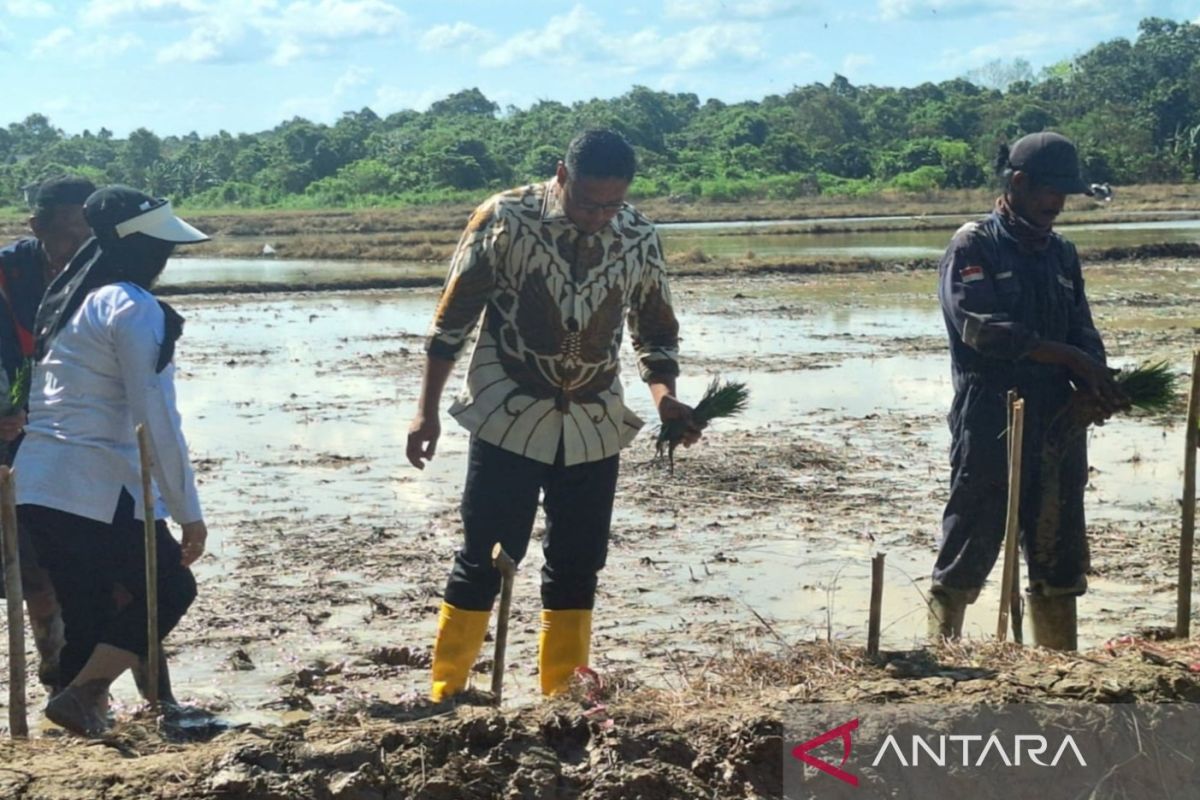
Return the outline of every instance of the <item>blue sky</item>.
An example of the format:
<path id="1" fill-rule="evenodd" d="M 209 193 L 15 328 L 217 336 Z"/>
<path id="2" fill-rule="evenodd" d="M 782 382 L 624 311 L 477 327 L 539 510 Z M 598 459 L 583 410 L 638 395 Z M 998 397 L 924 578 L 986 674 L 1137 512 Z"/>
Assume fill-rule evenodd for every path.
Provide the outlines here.
<path id="1" fill-rule="evenodd" d="M 404 108 L 425 109 L 431 101 L 472 85 L 503 106 L 525 107 L 541 98 L 563 101 L 617 96 L 635 84 L 733 101 L 756 98 L 843 73 L 855 83 L 910 85 L 953 78 L 996 58 L 1025 58 L 1036 68 L 1062 60 L 1110 38 L 1135 36 L 1138 19 L 1148 16 L 1200 21 L 1200 0 L 661 0 L 589 2 L 411 2 L 387 0 L 0 0 L 1 125 L 41 111 L 69 133 L 106 127 L 121 136 L 142 125 L 164 134 L 258 131 L 296 115 L 330 123 L 344 110 L 370 106 L 382 115 Z"/>

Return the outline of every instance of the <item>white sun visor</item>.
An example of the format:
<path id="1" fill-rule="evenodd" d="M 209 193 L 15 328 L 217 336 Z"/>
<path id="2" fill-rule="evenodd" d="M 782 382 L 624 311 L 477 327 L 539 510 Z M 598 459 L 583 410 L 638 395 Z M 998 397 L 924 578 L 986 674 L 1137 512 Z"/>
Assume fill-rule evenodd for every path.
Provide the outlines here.
<path id="1" fill-rule="evenodd" d="M 115 225 L 116 234 L 122 238 L 134 233 L 140 233 L 164 241 L 178 243 L 190 243 L 207 241 L 211 238 L 174 214 L 170 202 L 165 202 L 139 215 Z"/>

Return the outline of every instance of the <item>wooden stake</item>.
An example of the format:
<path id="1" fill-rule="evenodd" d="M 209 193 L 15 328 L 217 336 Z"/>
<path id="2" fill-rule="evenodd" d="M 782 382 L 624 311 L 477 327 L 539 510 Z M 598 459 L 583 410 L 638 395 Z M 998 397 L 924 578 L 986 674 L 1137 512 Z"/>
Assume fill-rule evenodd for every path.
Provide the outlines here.
<path id="1" fill-rule="evenodd" d="M 885 554 L 881 553 L 874 556 L 872 560 L 872 578 L 869 615 L 867 654 L 870 658 L 879 656 L 881 620 Z"/>
<path id="2" fill-rule="evenodd" d="M 1012 594 L 1015 588 L 1013 563 L 1018 559 L 1019 514 L 1020 502 L 1024 407 L 1024 399 L 1016 399 L 1011 405 L 1011 422 L 1009 430 L 1009 461 L 1008 506 L 1000 606 L 997 630 L 997 637 L 1000 642 L 1006 641 L 1009 621 L 1009 614 L 1012 601 Z"/>
<path id="3" fill-rule="evenodd" d="M 26 703 L 26 669 L 24 623 L 23 590 L 20 569 L 19 541 L 14 488 L 11 468 L 0 465 L 0 516 L 2 520 L 4 577 L 7 603 L 8 637 L 10 673 L 9 678 L 9 725 L 11 738 L 28 738 L 28 729 Z"/>
<path id="4" fill-rule="evenodd" d="M 500 543 L 496 543 L 492 549 L 493 564 L 500 573 L 502 578 L 500 603 L 498 615 L 493 666 L 492 689 L 494 702 L 498 707 L 501 702 L 509 617 L 516 570 L 516 564 L 504 550 Z"/>
<path id="5" fill-rule="evenodd" d="M 1014 558 L 1012 573 L 1012 588 L 1010 592 L 1010 609 L 1013 640 L 1016 644 L 1023 645 L 1023 613 L 1024 609 L 1022 593 L 1020 589 L 1020 560 L 1018 551 L 1018 557 Z"/>
<path id="6" fill-rule="evenodd" d="M 1192 380 L 1185 434 L 1186 449 L 1184 467 L 1184 486 L 1183 490 L 1176 629 L 1176 637 L 1180 639 L 1190 638 L 1190 625 L 1193 575 L 1193 560 L 1196 512 L 1197 449 L 1200 444 L 1200 366 L 1200 348 L 1193 352 Z"/>
<path id="7" fill-rule="evenodd" d="M 1023 644 L 1023 600 L 1020 588 L 1020 576 L 1021 560 L 1019 556 L 1019 540 L 1016 555 L 1012 560 L 1012 588 L 1010 592 L 1010 604 L 1011 624 L 1014 643 Z M 1008 412 L 1009 428 L 1011 431 L 1012 419 L 1012 409 L 1018 399 L 1018 394 L 1015 389 L 1009 389 L 1008 394 Z M 1009 440 L 1009 462 L 1011 463 L 1013 456 L 1012 446 L 1014 439 L 1010 435 Z"/>
<path id="8" fill-rule="evenodd" d="M 146 595 L 147 609 L 147 633 L 148 639 L 146 700 L 152 709 L 157 708 L 159 703 L 159 691 L 161 644 L 159 640 L 157 546 L 155 511 L 155 501 L 152 488 L 152 464 L 149 437 L 144 424 L 139 424 L 136 429 L 141 461 L 145 547 Z"/>

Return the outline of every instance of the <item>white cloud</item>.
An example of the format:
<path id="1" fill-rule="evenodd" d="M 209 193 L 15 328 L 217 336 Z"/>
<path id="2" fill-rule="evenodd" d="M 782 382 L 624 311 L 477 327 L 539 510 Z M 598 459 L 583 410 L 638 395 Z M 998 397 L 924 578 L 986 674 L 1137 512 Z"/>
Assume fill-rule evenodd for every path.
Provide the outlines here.
<path id="1" fill-rule="evenodd" d="M 280 107 L 285 118 L 300 116 L 311 120 L 331 122 L 350 105 L 358 105 L 357 100 L 352 100 L 359 89 L 370 84 L 374 71 L 369 68 L 353 65 L 348 68 L 333 82 L 331 90 L 318 96 L 308 96 L 294 97 L 283 101 Z"/>
<path id="2" fill-rule="evenodd" d="M 55 10 L 51 4 L 37 0 L 9 0 L 4 4 L 8 14 L 13 17 L 34 19 L 51 17 L 55 15 Z"/>
<path id="3" fill-rule="evenodd" d="M 1053 32 L 1028 32 L 965 50 L 959 49 L 949 49 L 944 52 L 941 62 L 944 67 L 959 72 L 974 68 L 995 60 L 1009 61 L 1018 58 L 1034 61 L 1043 52 L 1051 48 L 1061 47 L 1065 43 L 1069 43 L 1070 39 L 1065 41 L 1061 31 Z"/>
<path id="4" fill-rule="evenodd" d="M 664 35 L 654 27 L 619 36 L 606 35 L 603 19 L 578 4 L 569 13 L 551 18 L 543 28 L 525 30 L 481 55 L 480 65 L 491 68 L 506 67 L 523 60 L 539 60 L 560 65 L 601 65 L 620 73 L 632 73 L 638 69 L 664 67 L 687 71 L 726 61 L 753 62 L 763 59 L 765 31 L 760 24 L 740 22 L 699 26 L 676 34 Z"/>
<path id="5" fill-rule="evenodd" d="M 758 25 L 740 24 L 712 25 L 696 28 L 673 37 L 668 37 L 663 43 L 665 53 L 678 53 L 673 61 L 676 68 L 685 70 L 697 68 L 731 56 L 742 61 L 757 61 L 763 57 L 762 40 L 762 30 Z"/>
<path id="6" fill-rule="evenodd" d="M 602 19 L 581 5 L 577 5 L 567 14 L 551 17 L 543 29 L 530 29 L 517 33 L 506 42 L 487 51 L 480 58 L 480 65 L 493 68 L 508 66 L 520 60 L 531 59 L 551 60 L 566 64 L 589 60 L 586 55 L 602 52 L 601 39 L 596 33 L 605 25 Z"/>
<path id="7" fill-rule="evenodd" d="M 59 27 L 34 43 L 31 48 L 31 55 L 35 58 L 53 57 L 59 49 L 69 49 L 73 55 L 96 61 L 111 58 L 121 54 L 142 44 L 142 40 L 131 32 L 111 36 L 103 34 L 97 35 L 80 36 L 73 29 L 66 27 Z"/>
<path id="8" fill-rule="evenodd" d="M 422 111 L 427 110 L 432 103 L 444 96 L 444 92 L 431 89 L 426 89 L 418 91 L 407 88 L 389 85 L 380 87 L 376 90 L 374 102 L 370 106 L 381 114 L 389 114 L 400 110 L 407 109 Z"/>
<path id="9" fill-rule="evenodd" d="M 813 12 L 819 5 L 813 0 L 667 0 L 664 4 L 664 13 L 668 18 L 691 19 L 712 19 L 716 18 L 758 20 L 782 18 Z"/>
<path id="10" fill-rule="evenodd" d="M 159 48 L 159 62 L 230 63 L 268 59 L 275 64 L 284 65 L 302 58 L 323 57 L 337 52 L 336 44 L 390 37 L 408 25 L 408 15 L 390 0 L 297 0 L 287 3 L 274 0 L 90 0 L 82 13 L 83 20 L 90 25 L 106 26 L 133 21 L 165 24 L 187 30 L 186 36 Z"/>
<path id="11" fill-rule="evenodd" d="M 841 71 L 847 78 L 854 79 L 858 77 L 863 69 L 876 63 L 876 58 L 870 54 L 852 53 L 848 53 L 844 58 L 842 62 Z"/>
<path id="12" fill-rule="evenodd" d="M 437 25 L 425 32 L 420 41 L 420 48 L 425 51 L 432 51 L 465 48 L 487 44 L 495 38 L 490 32 L 476 26 L 460 21 L 452 25 L 448 24 Z"/>
<path id="13" fill-rule="evenodd" d="M 74 33 L 72 29 L 67 27 L 60 27 L 55 29 L 45 36 L 34 43 L 30 51 L 34 57 L 40 57 L 47 54 L 61 47 L 73 39 Z"/>
<path id="14" fill-rule="evenodd" d="M 279 43 L 271 57 L 271 63 L 277 66 L 284 66 L 300 60 L 306 57 L 311 58 L 323 58 L 329 54 L 329 46 L 324 43 L 311 43 L 305 44 L 292 39 L 288 39 Z"/>
<path id="15" fill-rule="evenodd" d="M 792 70 L 811 67 L 819 63 L 819 60 L 815 54 L 804 51 L 796 51 L 773 61 L 774 66 L 778 69 L 787 70 Z"/>
<path id="16" fill-rule="evenodd" d="M 386 0 L 319 0 L 312 2 L 302 1 L 289 4 L 273 17 L 265 17 L 260 24 L 266 29 L 272 29 L 299 40 L 342 41 L 389 36 L 403 27 L 409 19 L 404 12 Z"/>
<path id="17" fill-rule="evenodd" d="M 374 73 L 372 69 L 355 65 L 348 68 L 335 82 L 333 90 L 336 96 L 341 97 L 355 89 L 369 84 Z"/>
<path id="18" fill-rule="evenodd" d="M 267 56 L 271 50 L 265 38 L 242 21 L 233 17 L 211 17 L 195 23 L 187 37 L 160 48 L 157 52 L 157 59 L 163 63 L 234 63 L 258 60 Z"/>
<path id="19" fill-rule="evenodd" d="M 134 19 L 145 22 L 169 21 L 178 21 L 204 13 L 205 3 L 200 0 L 89 0 L 81 15 L 84 22 L 89 24 L 102 25 L 112 24 L 124 20 Z"/>

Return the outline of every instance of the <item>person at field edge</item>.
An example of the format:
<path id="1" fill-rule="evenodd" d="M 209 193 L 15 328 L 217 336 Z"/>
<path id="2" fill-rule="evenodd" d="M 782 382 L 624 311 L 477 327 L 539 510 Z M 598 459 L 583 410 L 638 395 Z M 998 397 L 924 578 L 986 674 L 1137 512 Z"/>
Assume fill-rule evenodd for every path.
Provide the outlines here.
<path id="1" fill-rule="evenodd" d="M 996 561 L 1004 539 L 1007 505 L 1007 392 L 1014 388 L 1025 403 L 1020 530 L 1028 571 L 1027 596 L 1035 643 L 1052 649 L 1073 650 L 1077 645 L 1076 598 L 1085 592 L 1089 561 L 1084 512 L 1084 494 L 1088 473 L 1086 437 L 1075 437 L 1060 449 L 1047 450 L 1045 437 L 1052 422 L 1075 392 L 1086 392 L 1094 421 L 1101 421 L 1128 404 L 1106 365 L 1105 347 L 1090 314 L 1079 257 L 1073 244 L 1052 229 L 1068 194 L 1091 194 L 1081 177 L 1076 146 L 1058 133 L 1044 132 L 1026 136 L 998 152 L 996 167 L 1005 187 L 989 217 L 965 224 L 954 236 L 939 266 L 939 296 L 948 334 L 955 394 L 948 420 L 952 435 L 950 496 L 943 515 L 943 532 L 933 574 L 930 608 L 930 635 L 949 638 L 960 637 L 966 605 L 974 601 Z"/>
<path id="2" fill-rule="evenodd" d="M 35 320 L 34 370 L 25 439 L 16 458 L 18 514 L 51 578 L 62 609 L 66 642 L 60 657 L 61 678 L 69 684 L 49 700 L 45 714 L 53 722 L 82 735 L 95 735 L 107 729 L 108 686 L 127 669 L 136 669 L 148 651 L 144 523 L 140 520 L 159 508 L 144 508 L 135 425 L 145 424 L 151 442 L 154 485 L 162 503 L 182 528 L 182 545 L 172 537 L 164 521 L 157 520 L 159 635 L 166 638 L 196 597 L 196 584 L 189 567 L 203 554 L 207 534 L 175 400 L 173 355 L 184 320 L 150 292 L 176 245 L 207 240 L 206 236 L 174 215 L 169 203 L 124 186 L 110 186 L 93 193 L 84 204 L 84 215 L 94 234 L 48 288 Z M 130 597 L 114 609 L 113 591 L 119 584 Z"/>
<path id="3" fill-rule="evenodd" d="M 83 215 L 83 203 L 96 189 L 91 181 L 78 176 L 60 176 L 42 182 L 33 194 L 28 224 L 33 236 L 22 238 L 0 250 L 0 364 L 3 370 L 0 383 L 0 404 L 9 412 L 0 418 L 0 450 L 4 464 L 11 465 L 19 446 L 27 417 L 24 405 L 11 405 L 9 395 L 33 354 L 34 340 L 33 330 L 36 313 L 46 287 L 92 234 Z M 38 677 L 49 692 L 58 688 L 58 657 L 63 645 L 62 619 L 49 575 L 38 566 L 35 552 L 24 529 L 19 529 L 20 557 L 22 584 L 32 634 L 39 657 Z"/>
<path id="4" fill-rule="evenodd" d="M 620 451 L 644 424 L 624 404 L 618 360 L 623 324 L 628 325 L 641 377 L 648 385 L 661 419 L 687 422 L 686 445 L 700 438 L 689 407 L 676 399 L 678 327 L 668 288 L 662 247 L 654 225 L 624 200 L 636 169 L 633 149 L 617 132 L 591 129 L 573 139 L 553 179 L 495 195 L 475 210 L 458 245 L 431 326 L 418 410 L 408 434 L 407 457 L 418 469 L 433 457 L 440 434 L 439 402 L 454 361 L 475 329 L 479 329 L 463 391 L 449 411 L 471 434 L 461 513 L 465 532 L 443 595 L 433 656 L 431 697 L 437 702 L 463 690 L 483 641 L 501 577 L 491 564 L 491 550 L 498 541 L 518 563 L 526 554 L 540 494 L 546 518 L 539 659 L 540 690 L 547 695 L 564 691 L 577 667 L 588 665 L 592 615 L 598 574 L 605 563 Z"/>

